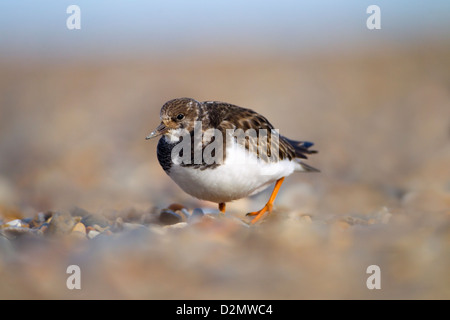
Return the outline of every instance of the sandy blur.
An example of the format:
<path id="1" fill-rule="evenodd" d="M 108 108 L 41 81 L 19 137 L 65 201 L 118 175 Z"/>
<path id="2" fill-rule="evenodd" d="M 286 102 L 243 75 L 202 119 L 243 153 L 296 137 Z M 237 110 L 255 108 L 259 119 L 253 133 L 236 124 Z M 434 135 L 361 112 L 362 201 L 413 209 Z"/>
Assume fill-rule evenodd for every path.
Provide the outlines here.
<path id="1" fill-rule="evenodd" d="M 182 59 L 127 58 L 109 61 L 75 61 L 46 63 L 0 60 L 0 223 L 50 210 L 70 210 L 75 206 L 113 220 L 120 216 L 126 221 L 149 214 L 155 214 L 172 203 L 182 203 L 190 210 L 216 206 L 185 195 L 165 174 L 156 161 L 156 141 L 145 141 L 145 137 L 159 122 L 159 108 L 169 99 L 186 96 L 201 100 L 220 100 L 251 108 L 265 115 L 282 134 L 294 139 L 314 141 L 319 152 L 307 162 L 323 171 L 318 174 L 296 174 L 287 178 L 275 203 L 276 211 L 260 225 L 248 228 L 239 222 L 247 212 L 259 209 L 267 200 L 271 190 L 254 197 L 229 204 L 229 215 L 224 218 L 211 218 L 179 228 L 156 229 L 147 223 L 146 229 L 79 241 L 58 237 L 0 239 L 0 299 L 32 298 L 243 299 L 377 298 L 394 299 L 450 299 L 450 117 L 450 46 L 431 47 L 387 48 L 372 52 L 315 55 L 186 57 Z M 79 264 L 82 271 L 82 290 L 68 290 L 66 269 L 69 264 Z M 380 266 L 382 274 L 382 290 L 368 290 L 366 268 L 374 264 Z"/>

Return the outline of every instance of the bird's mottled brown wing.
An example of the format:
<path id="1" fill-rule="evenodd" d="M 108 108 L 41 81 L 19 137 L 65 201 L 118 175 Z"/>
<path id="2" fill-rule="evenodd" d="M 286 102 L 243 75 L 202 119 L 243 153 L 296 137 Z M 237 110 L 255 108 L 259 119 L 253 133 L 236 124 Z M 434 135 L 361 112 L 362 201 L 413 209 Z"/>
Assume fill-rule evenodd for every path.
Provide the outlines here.
<path id="1" fill-rule="evenodd" d="M 241 138 L 244 132 L 244 141 L 240 140 L 245 144 L 246 149 L 254 153 L 260 158 L 265 161 L 279 161 L 287 158 L 291 160 L 297 157 L 306 158 L 305 153 L 311 153 L 305 146 L 301 147 L 299 143 L 288 139 L 280 135 L 266 118 L 253 110 L 226 103 L 218 102 L 204 102 L 208 107 L 209 121 L 209 125 L 222 131 L 225 143 L 226 131 L 228 129 L 236 130 L 235 139 Z"/>

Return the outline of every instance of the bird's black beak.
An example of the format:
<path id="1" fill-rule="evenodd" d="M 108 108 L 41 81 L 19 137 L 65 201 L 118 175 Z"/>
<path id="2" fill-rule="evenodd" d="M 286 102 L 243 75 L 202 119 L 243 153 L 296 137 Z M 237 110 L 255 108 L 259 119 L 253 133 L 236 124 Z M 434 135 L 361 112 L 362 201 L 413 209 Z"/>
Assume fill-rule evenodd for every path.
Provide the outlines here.
<path id="1" fill-rule="evenodd" d="M 168 129 L 164 124 L 162 121 L 161 124 L 153 131 L 146 137 L 146 140 L 148 140 L 159 136 L 166 133 L 168 130 Z"/>

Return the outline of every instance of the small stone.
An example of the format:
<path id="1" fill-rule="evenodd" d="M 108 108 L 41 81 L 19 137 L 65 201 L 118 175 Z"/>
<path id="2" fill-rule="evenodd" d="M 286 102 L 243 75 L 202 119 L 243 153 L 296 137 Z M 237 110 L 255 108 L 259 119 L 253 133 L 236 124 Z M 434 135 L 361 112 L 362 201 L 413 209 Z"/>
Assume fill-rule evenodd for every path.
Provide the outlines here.
<path id="1" fill-rule="evenodd" d="M 177 210 L 174 212 L 180 216 L 182 220 L 180 221 L 185 222 L 189 219 L 190 215 L 189 211 L 187 209 L 183 208 L 179 210 Z"/>
<path id="2" fill-rule="evenodd" d="M 81 222 L 86 226 L 92 226 L 97 225 L 103 228 L 105 228 L 109 226 L 109 221 L 103 216 L 99 214 L 89 214 L 83 217 L 82 216 Z"/>
<path id="3" fill-rule="evenodd" d="M 202 220 L 202 219 L 205 215 L 202 209 L 200 208 L 195 208 L 189 218 L 188 221 L 192 223 L 193 222 L 197 222 Z"/>
<path id="4" fill-rule="evenodd" d="M 178 211 L 184 216 L 185 220 L 183 221 L 186 221 L 190 216 L 190 215 L 189 211 L 185 208 L 182 209 Z M 177 210 L 176 212 L 178 212 Z"/>
<path id="5" fill-rule="evenodd" d="M 175 211 L 179 210 L 186 209 L 183 205 L 176 203 L 171 204 L 168 208 L 170 210 Z"/>
<path id="6" fill-rule="evenodd" d="M 7 228 L 3 228 L 1 231 L 2 234 L 9 239 L 13 239 L 26 235 L 35 235 L 35 233 L 32 229 L 21 227 L 5 227 Z"/>
<path id="7" fill-rule="evenodd" d="M 93 230 L 91 228 L 87 234 L 88 238 L 91 239 L 92 239 L 101 234 L 99 231 Z"/>
<path id="8" fill-rule="evenodd" d="M 86 228 L 83 223 L 79 222 L 76 224 L 75 225 L 73 229 L 72 228 L 72 233 L 76 232 L 84 234 L 86 234 Z"/>
<path id="9" fill-rule="evenodd" d="M 52 218 L 49 224 L 46 234 L 55 235 L 59 236 L 62 235 L 70 233 L 73 228 L 75 224 L 75 222 L 72 216 L 67 212 L 56 212 L 52 217 Z"/>
<path id="10" fill-rule="evenodd" d="M 16 219 L 11 221 L 10 221 L 4 224 L 5 227 L 22 227 L 22 221 L 20 219 Z"/>
<path id="11" fill-rule="evenodd" d="M 203 210 L 204 209 L 199 208 L 195 208 L 193 211 L 191 216 L 194 217 L 203 217 L 205 214 Z"/>
<path id="12" fill-rule="evenodd" d="M 72 230 L 70 235 L 73 237 L 81 239 L 86 239 L 86 229 L 84 225 L 80 222 L 77 222 Z"/>
<path id="13" fill-rule="evenodd" d="M 51 220 L 53 216 L 56 212 L 50 211 L 45 211 L 47 212 L 42 212 L 38 213 L 39 219 L 43 219 L 44 222 L 50 223 Z"/>
<path id="14" fill-rule="evenodd" d="M 39 213 L 35 215 L 35 217 L 31 220 L 29 224 L 31 228 L 39 228 L 46 220 L 44 214 L 45 213 L 40 212 Z"/>
<path id="15" fill-rule="evenodd" d="M 183 219 L 181 215 L 176 213 L 173 211 L 169 209 L 163 209 L 160 214 L 159 218 L 160 222 L 166 225 L 169 225 L 177 223 L 182 222 Z"/>
<path id="16" fill-rule="evenodd" d="M 203 208 L 201 209 L 205 215 L 220 215 L 221 213 L 218 209 L 208 208 Z"/>
<path id="17" fill-rule="evenodd" d="M 102 227 L 97 224 L 93 224 L 93 225 L 89 227 L 91 227 L 95 230 L 101 232 L 101 233 L 109 229 L 110 227 L 109 225 L 105 227 Z"/>
<path id="18" fill-rule="evenodd" d="M 38 231 L 40 231 L 42 233 L 46 233 L 47 229 L 48 231 L 49 223 L 45 222 L 43 223 L 38 227 Z"/>
<path id="19" fill-rule="evenodd" d="M 25 226 L 29 228 L 30 227 L 30 223 L 31 223 L 33 219 L 31 218 L 23 218 L 25 219 L 21 219 L 22 225 L 23 226 Z"/>
<path id="20" fill-rule="evenodd" d="M 47 212 L 40 212 L 35 215 L 33 219 L 30 220 L 29 224 L 30 228 L 36 229 L 40 229 L 43 224 L 47 224 L 47 228 L 48 227 L 48 223 L 51 218 L 53 214 L 53 212 L 49 211 Z"/>

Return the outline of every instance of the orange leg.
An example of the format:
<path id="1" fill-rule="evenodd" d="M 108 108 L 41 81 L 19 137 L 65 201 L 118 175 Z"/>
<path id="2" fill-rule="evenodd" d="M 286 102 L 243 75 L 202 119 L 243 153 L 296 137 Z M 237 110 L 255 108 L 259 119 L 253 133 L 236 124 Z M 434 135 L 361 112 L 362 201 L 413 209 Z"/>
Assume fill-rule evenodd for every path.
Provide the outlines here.
<path id="1" fill-rule="evenodd" d="M 225 214 L 226 207 L 226 203 L 219 203 L 219 209 L 222 214 Z"/>
<path id="2" fill-rule="evenodd" d="M 272 211 L 273 203 L 282 184 L 284 180 L 284 177 L 283 177 L 276 181 L 276 183 L 274 189 L 267 203 L 261 210 L 253 212 L 248 213 L 247 215 L 250 216 L 256 216 L 251 222 L 252 225 L 262 218 L 265 212 L 270 212 Z"/>

